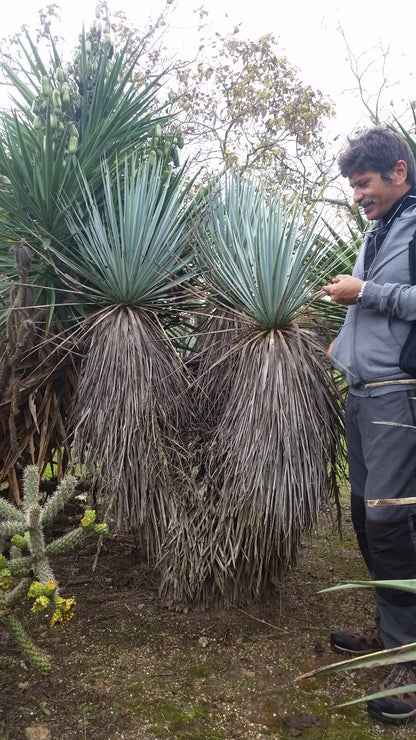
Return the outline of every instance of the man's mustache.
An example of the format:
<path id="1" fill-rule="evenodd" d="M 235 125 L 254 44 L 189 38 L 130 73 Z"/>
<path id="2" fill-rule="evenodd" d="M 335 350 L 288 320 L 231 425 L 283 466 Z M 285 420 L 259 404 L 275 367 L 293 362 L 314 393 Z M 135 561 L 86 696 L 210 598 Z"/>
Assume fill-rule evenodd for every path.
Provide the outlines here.
<path id="1" fill-rule="evenodd" d="M 359 207 L 364 208 L 373 204 L 374 202 L 374 200 L 370 198 L 367 198 L 365 199 L 359 203 Z"/>

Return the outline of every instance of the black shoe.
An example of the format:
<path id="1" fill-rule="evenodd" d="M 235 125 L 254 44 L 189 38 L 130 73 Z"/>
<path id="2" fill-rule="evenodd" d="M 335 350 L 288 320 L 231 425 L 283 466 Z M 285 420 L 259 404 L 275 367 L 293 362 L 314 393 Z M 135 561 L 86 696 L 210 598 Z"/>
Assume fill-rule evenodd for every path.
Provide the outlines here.
<path id="1" fill-rule="evenodd" d="M 396 724 L 400 724 L 416 718 L 416 691 L 370 700 L 367 704 L 367 708 L 370 715 L 377 720 Z M 387 678 L 378 690 L 380 691 L 408 686 L 412 684 L 416 684 L 416 671 L 404 664 L 396 664 Z"/>
<path id="2" fill-rule="evenodd" d="M 336 652 L 353 654 L 358 655 L 363 655 L 374 652 L 379 651 L 384 649 L 379 627 L 376 625 L 360 630 L 348 632 L 333 632 L 330 637 L 330 645 Z"/>

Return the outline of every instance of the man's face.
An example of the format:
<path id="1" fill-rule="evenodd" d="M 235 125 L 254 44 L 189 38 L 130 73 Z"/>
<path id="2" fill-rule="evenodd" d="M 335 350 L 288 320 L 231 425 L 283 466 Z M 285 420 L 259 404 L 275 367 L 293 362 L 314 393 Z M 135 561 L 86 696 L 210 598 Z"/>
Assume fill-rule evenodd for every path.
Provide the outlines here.
<path id="1" fill-rule="evenodd" d="M 354 192 L 354 202 L 362 207 L 368 220 L 375 220 L 380 219 L 388 212 L 391 207 L 410 187 L 406 180 L 396 171 L 397 165 L 391 173 L 392 179 L 389 183 L 382 178 L 379 172 L 372 170 L 352 174 L 349 179 L 350 184 Z"/>

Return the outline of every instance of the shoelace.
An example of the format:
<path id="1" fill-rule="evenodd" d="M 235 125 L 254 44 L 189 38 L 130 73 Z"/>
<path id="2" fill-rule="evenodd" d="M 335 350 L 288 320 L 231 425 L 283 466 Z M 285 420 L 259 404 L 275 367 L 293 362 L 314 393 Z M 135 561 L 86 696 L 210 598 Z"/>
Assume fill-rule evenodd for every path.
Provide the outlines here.
<path id="1" fill-rule="evenodd" d="M 365 628 L 361 630 L 357 630 L 355 633 L 351 633 L 352 635 L 365 641 L 365 637 L 375 641 L 379 639 L 379 627 L 375 625 L 376 626 L 370 626 Z"/>
<path id="2" fill-rule="evenodd" d="M 398 687 L 402 687 L 416 682 L 416 676 L 413 670 L 403 665 L 397 664 L 386 679 L 384 683 L 384 688 L 387 689 Z"/>
<path id="3" fill-rule="evenodd" d="M 365 628 L 361 631 L 360 632 L 365 635 L 369 635 L 378 633 L 379 629 L 377 626 L 371 626 L 366 628 Z"/>

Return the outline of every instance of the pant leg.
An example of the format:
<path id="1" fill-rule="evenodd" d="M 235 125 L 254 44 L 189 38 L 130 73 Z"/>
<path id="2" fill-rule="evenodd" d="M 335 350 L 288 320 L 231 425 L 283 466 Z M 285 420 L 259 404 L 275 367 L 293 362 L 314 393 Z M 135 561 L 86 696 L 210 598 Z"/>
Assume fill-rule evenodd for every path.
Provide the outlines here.
<path id="1" fill-rule="evenodd" d="M 366 472 L 363 499 L 356 514 L 357 536 L 362 537 L 362 504 L 370 499 L 399 498 L 416 495 L 416 430 L 415 426 L 416 393 L 412 391 L 399 391 L 375 397 L 355 398 L 353 405 L 355 410 L 356 424 L 360 432 L 362 458 Z M 367 546 L 372 577 L 376 580 L 416 578 L 416 506 L 397 506 L 371 507 L 365 506 L 365 535 L 363 549 Z M 416 595 L 393 589 L 376 589 L 376 602 L 381 622 L 381 629 L 386 647 L 392 647 L 416 640 Z M 363 481 L 363 473 L 359 467 L 352 477 Z M 353 447 L 351 462 L 354 468 L 356 454 Z M 396 426 L 390 426 L 384 422 L 392 422 Z"/>
<path id="2" fill-rule="evenodd" d="M 351 513 L 353 526 L 361 553 L 371 576 L 373 571 L 371 554 L 368 546 L 366 528 L 365 488 L 367 479 L 367 469 L 364 457 L 360 427 L 360 411 L 362 398 L 350 394 L 347 401 L 345 416 L 345 423 L 347 447 L 347 455 L 349 471 L 349 479 L 351 490 Z"/>

